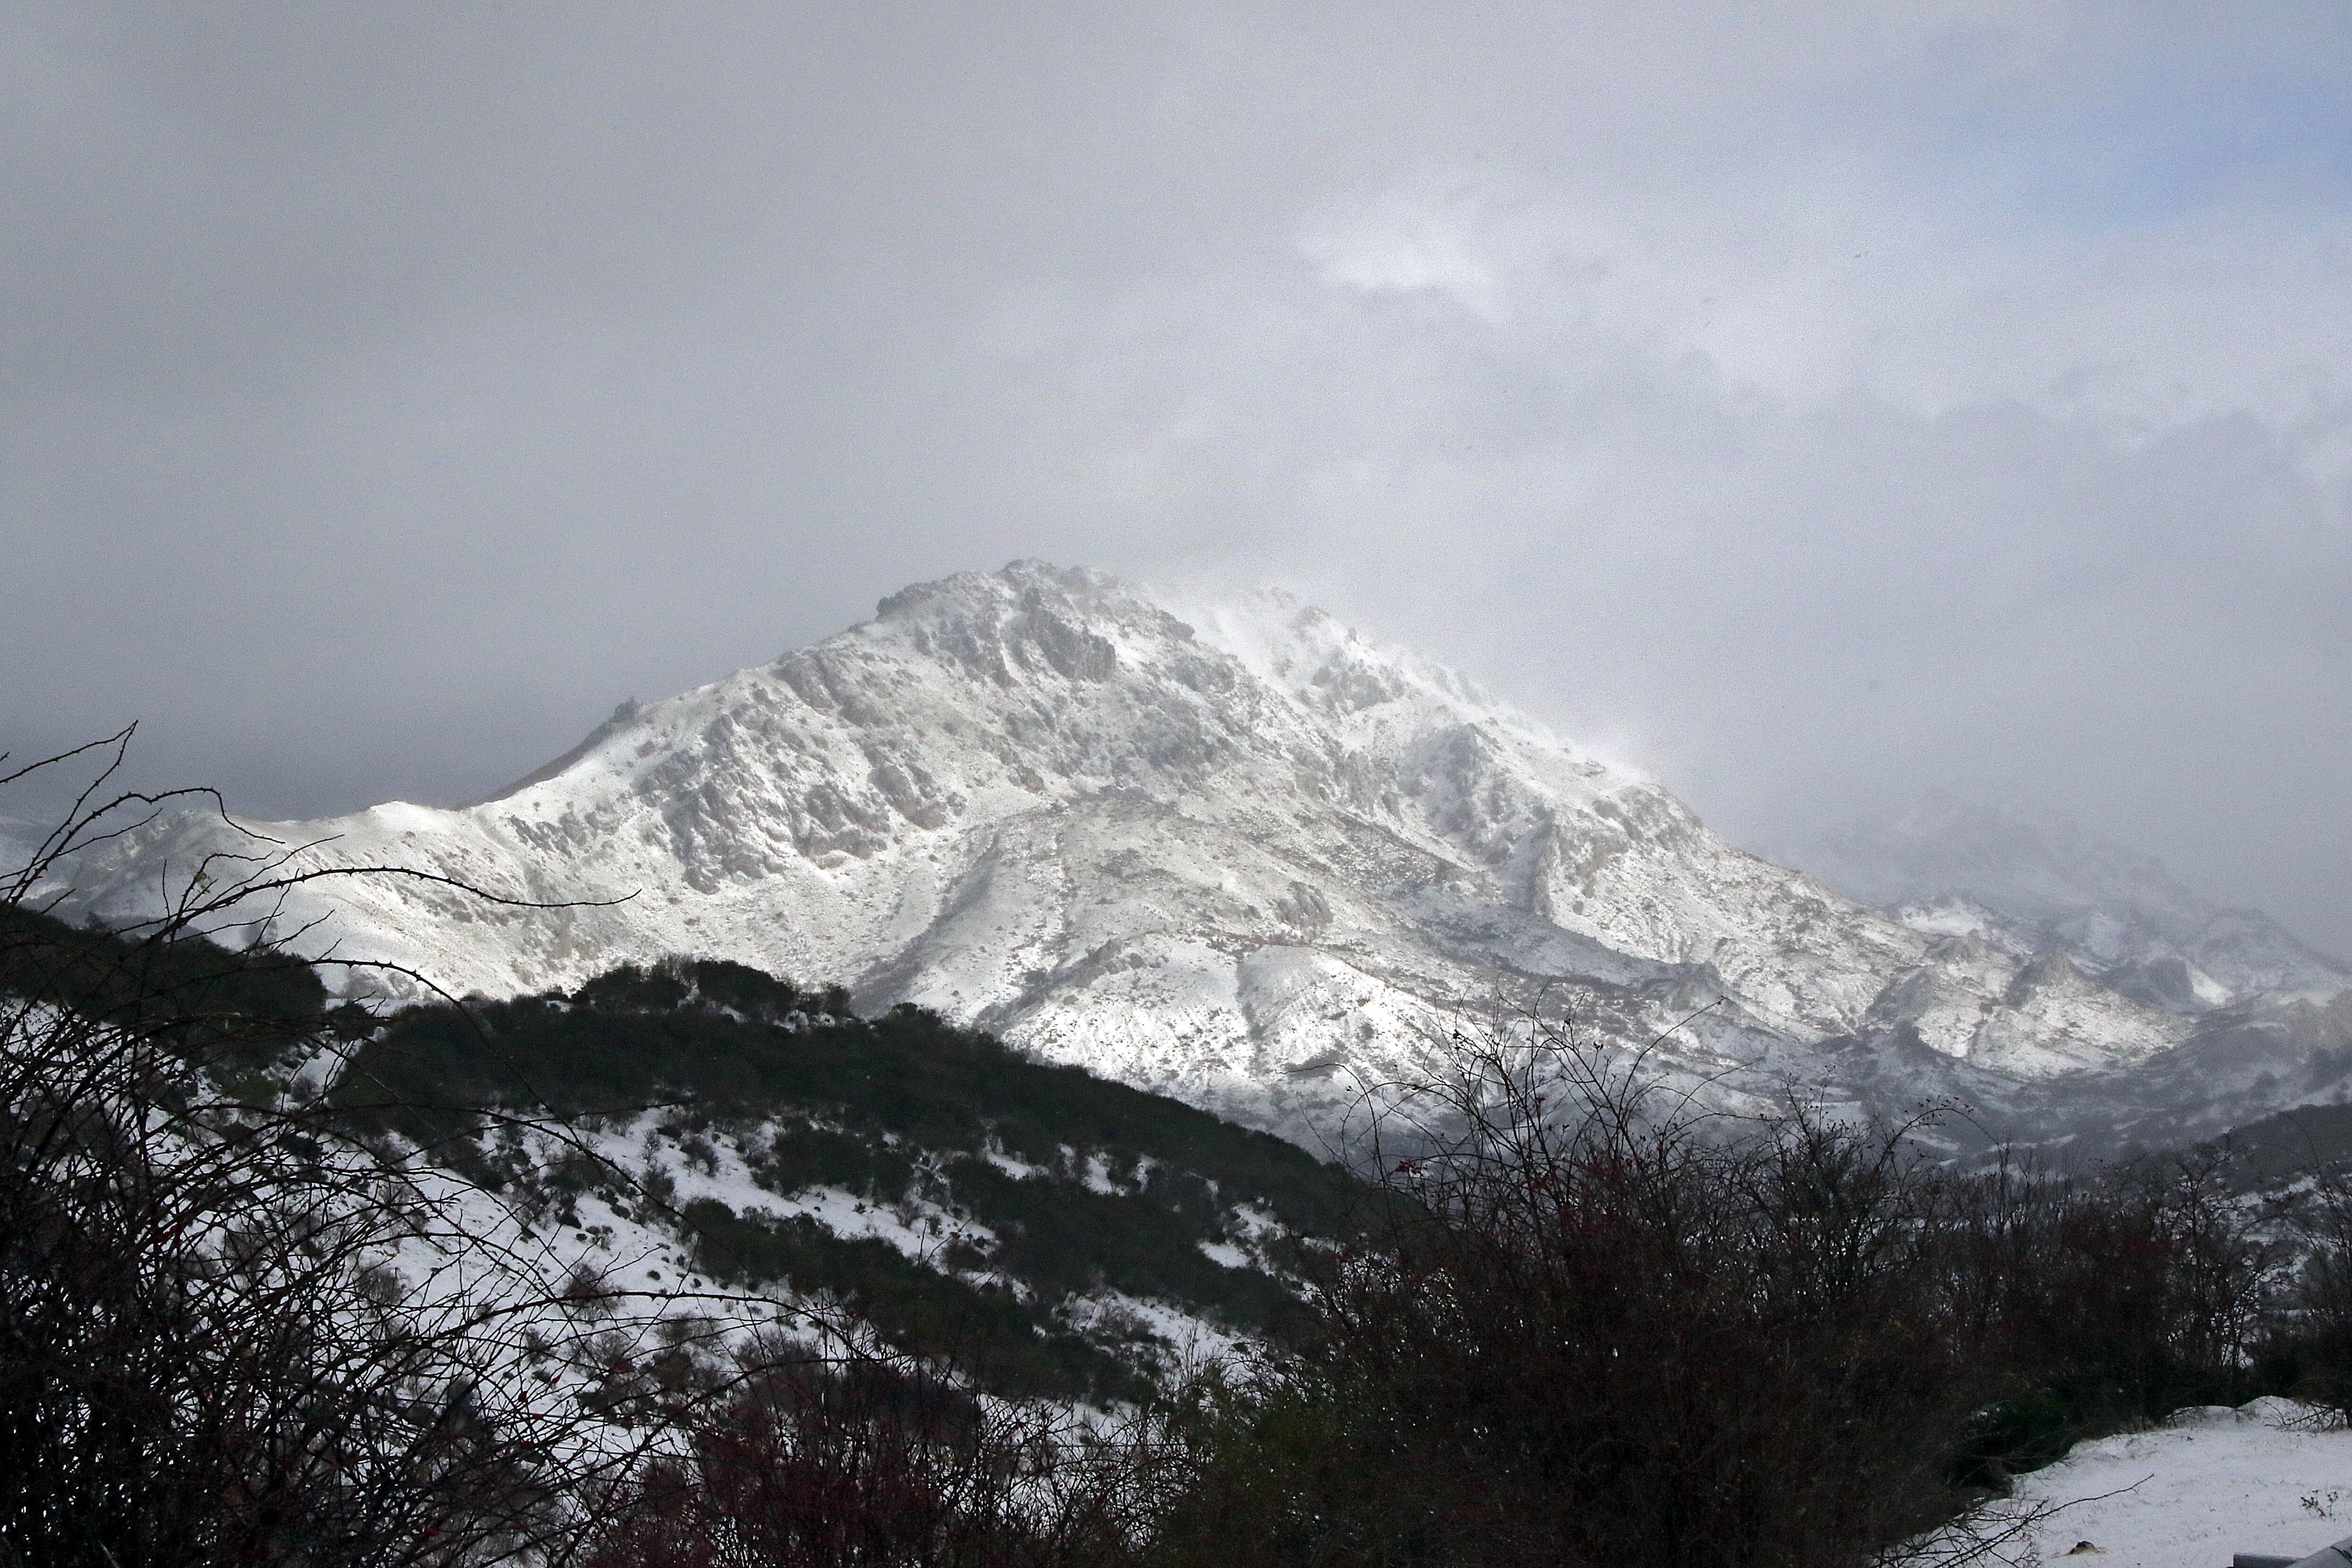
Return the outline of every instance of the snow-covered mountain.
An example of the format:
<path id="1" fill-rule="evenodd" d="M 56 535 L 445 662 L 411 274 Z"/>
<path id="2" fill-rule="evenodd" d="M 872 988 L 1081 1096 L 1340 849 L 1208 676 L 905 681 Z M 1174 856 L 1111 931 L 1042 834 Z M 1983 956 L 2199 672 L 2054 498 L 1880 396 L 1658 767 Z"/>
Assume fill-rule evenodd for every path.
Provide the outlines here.
<path id="1" fill-rule="evenodd" d="M 1426 659 L 1372 642 L 1276 591 L 1200 605 L 1097 574 L 1027 562 L 904 590 L 850 631 L 663 702 L 625 704 L 574 750 L 493 799 L 452 811 L 395 802 L 331 821 L 249 825 L 296 847 L 299 865 L 408 865 L 523 900 L 623 900 L 553 910 L 497 906 L 417 879 L 361 879 L 300 889 L 284 914 L 308 944 L 411 967 L 453 990 L 503 994 L 574 984 L 614 963 L 682 952 L 734 959 L 808 981 L 845 981 L 866 1005 L 911 1000 L 1058 1058 L 1294 1132 L 1330 1129 L 1360 1083 L 1424 1072 L 1459 1021 L 1498 1005 L 1570 1008 L 1591 1038 L 1643 1043 L 1705 1009 L 1658 1048 L 1660 1067 L 1731 1103 L 1795 1082 L 1885 1107 L 1961 1088 L 2039 1126 L 2033 1096 L 2153 1069 L 2210 1033 L 2210 1020 L 2112 985 L 2075 959 L 1933 912 L 1897 918 L 1728 845 L 1655 781 L 1595 756 Z M 79 871 L 79 899 L 100 916 L 131 916 L 211 850 L 249 848 L 219 819 L 188 815 L 112 846 Z"/>
<path id="2" fill-rule="evenodd" d="M 2221 906 L 2179 884 L 2158 860 L 2098 839 L 2068 823 L 2036 824 L 2017 814 L 1938 793 L 1897 816 L 1853 824 L 1828 835 L 1793 858 L 1832 885 L 1885 908 L 1914 929 L 1939 934 L 1970 934 L 2006 951 L 2032 954 L 2061 952 L 2112 989 L 2168 1011 L 2196 1014 L 2235 1005 L 2326 1001 L 2352 986 L 2352 969 L 2310 947 L 2259 910 Z"/>

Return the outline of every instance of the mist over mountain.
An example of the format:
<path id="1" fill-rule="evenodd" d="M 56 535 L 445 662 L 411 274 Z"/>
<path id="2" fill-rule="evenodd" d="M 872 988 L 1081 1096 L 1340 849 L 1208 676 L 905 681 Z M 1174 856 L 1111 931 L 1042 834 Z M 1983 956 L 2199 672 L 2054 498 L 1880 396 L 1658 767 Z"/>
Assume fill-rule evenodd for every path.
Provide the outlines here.
<path id="1" fill-rule="evenodd" d="M 452 989 L 503 996 L 574 985 L 615 963 L 693 953 L 849 988 L 862 1007 L 911 1001 L 1024 1047 L 1306 1139 L 1338 1137 L 1362 1088 L 1429 1071 L 1451 1030 L 1530 1007 L 1569 1012 L 1588 1038 L 1649 1051 L 1650 1068 L 1726 1107 L 1759 1107 L 1792 1091 L 1890 1115 L 1936 1098 L 1966 1102 L 1973 1138 L 2175 1141 L 2341 1089 L 2352 1033 L 2347 972 L 2250 913 L 2213 910 L 2148 867 L 1964 816 L 1862 834 L 1812 861 L 1827 882 L 1748 854 L 1714 833 L 1656 780 L 1593 754 L 1422 657 L 1375 643 L 1277 591 L 1200 605 L 1099 574 L 1027 562 L 905 589 L 849 631 L 671 699 L 625 705 L 578 746 L 491 799 L 455 811 L 394 802 L 339 819 L 246 826 L 287 845 L 299 867 L 401 865 L 557 910 L 495 905 L 417 879 L 354 879 L 300 889 L 278 920 L 309 948 L 404 965 Z M 107 919 L 134 917 L 210 853 L 251 854 L 255 843 L 217 817 L 188 813 L 105 848 L 79 870 L 79 906 Z"/>
<path id="2" fill-rule="evenodd" d="M 1917 930 L 1949 933 L 1972 931 L 2024 952 L 2063 951 L 2113 988 L 2169 1011 L 2195 1012 L 2266 998 L 2325 1001 L 2352 985 L 2352 966 L 2311 946 L 2261 910 L 2223 906 L 2179 883 L 2158 859 L 2105 841 L 2068 822 L 2036 823 L 2023 815 L 1936 792 L 1899 815 L 1853 823 L 1799 850 L 1791 858 L 1841 889 L 1889 910 Z"/>

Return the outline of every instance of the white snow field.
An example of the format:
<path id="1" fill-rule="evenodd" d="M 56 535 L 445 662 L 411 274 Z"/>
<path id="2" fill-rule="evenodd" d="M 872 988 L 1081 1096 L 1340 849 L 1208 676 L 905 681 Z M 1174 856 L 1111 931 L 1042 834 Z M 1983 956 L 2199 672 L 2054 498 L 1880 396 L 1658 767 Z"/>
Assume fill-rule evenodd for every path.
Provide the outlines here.
<path id="1" fill-rule="evenodd" d="M 2020 1563 L 2080 1560 L 2125 1568 L 2227 1568 L 2240 1552 L 2295 1560 L 2352 1535 L 2352 1434 L 2311 1407 L 2277 1398 L 2262 1398 L 2238 1409 L 2214 1405 L 2180 1411 L 2158 1428 L 2080 1443 L 2063 1460 L 2017 1479 L 2017 1500 L 2063 1505 L 2033 1530 L 2030 1552 L 2014 1554 Z"/>

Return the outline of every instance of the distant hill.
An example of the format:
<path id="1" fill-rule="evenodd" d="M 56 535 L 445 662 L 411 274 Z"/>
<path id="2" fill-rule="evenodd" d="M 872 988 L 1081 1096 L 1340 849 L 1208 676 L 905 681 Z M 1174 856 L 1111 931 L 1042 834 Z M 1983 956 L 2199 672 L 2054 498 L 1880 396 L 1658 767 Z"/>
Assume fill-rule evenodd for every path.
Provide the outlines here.
<path id="1" fill-rule="evenodd" d="M 2352 1104 L 2334 1103 L 2297 1107 L 2231 1130 L 2226 1143 L 2237 1157 L 2238 1168 L 2249 1183 L 2276 1183 L 2352 1165 Z"/>
<path id="2" fill-rule="evenodd" d="M 2179 883 L 2159 861 L 2105 842 L 2064 823 L 2033 822 L 2014 812 L 1932 794 L 1902 814 L 1848 824 L 1797 853 L 1798 861 L 1838 888 L 1885 908 L 1916 929 L 1940 934 L 1971 933 L 2031 952 L 2061 951 L 2105 984 L 2153 1006 L 2182 1013 L 2330 999 L 2352 987 L 2352 968 L 2312 948 L 2258 910 L 2225 908 Z"/>

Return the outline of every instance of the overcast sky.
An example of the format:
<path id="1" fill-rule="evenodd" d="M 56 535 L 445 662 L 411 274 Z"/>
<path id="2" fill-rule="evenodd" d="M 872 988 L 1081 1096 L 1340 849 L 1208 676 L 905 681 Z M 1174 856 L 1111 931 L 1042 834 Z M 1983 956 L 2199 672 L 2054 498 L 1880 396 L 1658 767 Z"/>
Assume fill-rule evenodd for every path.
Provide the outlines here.
<path id="1" fill-rule="evenodd" d="M 2193 883 L 2352 952 L 2352 11 L 2328 4 L 2013 4 L 1075 5 L 108 4 L 20 0 L 0 13 L 0 740 L 21 752 L 141 721 L 152 775 L 217 784 L 265 816 L 478 796 L 564 749 L 624 696 L 659 697 L 842 628 L 902 584 L 1029 554 L 1184 583 L 1279 583 L 1448 660 L 1604 750 L 1654 769 L 1734 837 L 1769 848 L 1932 784 L 2028 802 L 2162 856 Z"/>

